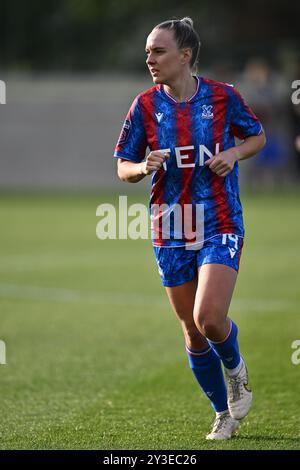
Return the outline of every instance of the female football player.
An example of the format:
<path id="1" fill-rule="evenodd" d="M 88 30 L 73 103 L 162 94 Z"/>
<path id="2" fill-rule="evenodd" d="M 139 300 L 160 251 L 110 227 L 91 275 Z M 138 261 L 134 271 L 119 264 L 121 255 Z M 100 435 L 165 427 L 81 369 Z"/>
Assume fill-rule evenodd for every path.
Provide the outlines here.
<path id="1" fill-rule="evenodd" d="M 252 393 L 248 385 L 248 374 L 244 359 L 239 352 L 237 326 L 227 315 L 236 281 L 243 242 L 244 231 L 238 183 L 238 163 L 256 154 L 265 145 L 265 135 L 261 124 L 232 85 L 211 80 L 193 74 L 193 68 L 197 60 L 200 43 L 190 18 L 166 21 L 154 27 L 146 42 L 146 62 L 155 86 L 136 97 L 126 117 L 114 154 L 118 159 L 118 176 L 123 181 L 135 183 L 152 174 L 152 187 L 150 206 L 154 250 L 159 273 L 171 304 L 182 326 L 189 363 L 198 382 L 214 408 L 216 416 L 211 432 L 207 435 L 207 439 L 230 439 L 239 426 L 239 422 L 249 411 L 252 399 Z M 237 146 L 233 137 L 238 137 L 241 143 Z M 222 369 L 223 364 L 227 383 L 227 390 Z M 147 146 L 150 152 L 145 159 Z"/>

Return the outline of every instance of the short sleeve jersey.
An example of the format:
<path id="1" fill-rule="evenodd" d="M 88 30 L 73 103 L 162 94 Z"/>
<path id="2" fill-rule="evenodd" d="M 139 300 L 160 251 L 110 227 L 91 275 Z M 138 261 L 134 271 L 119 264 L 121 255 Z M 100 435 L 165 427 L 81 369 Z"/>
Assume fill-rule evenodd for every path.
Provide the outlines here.
<path id="1" fill-rule="evenodd" d="M 154 246 L 175 247 L 193 243 L 196 239 L 193 235 L 197 229 L 195 218 L 199 213 L 196 208 L 201 206 L 203 241 L 220 234 L 231 233 L 244 237 L 242 209 L 239 195 L 238 172 L 238 162 L 226 177 L 220 177 L 203 164 L 208 159 L 218 153 L 235 146 L 235 137 L 242 140 L 250 136 L 259 135 L 264 129 L 256 116 L 247 105 L 237 90 L 231 85 L 196 76 L 197 88 L 195 93 L 188 101 L 180 103 L 168 94 L 161 84 L 139 94 L 132 103 L 125 120 L 115 151 L 113 156 L 137 163 L 143 161 L 148 147 L 150 151 L 159 150 L 169 150 L 170 156 L 159 170 L 152 175 L 152 187 L 150 199 L 150 215 L 155 228 L 152 232 Z M 168 224 L 163 224 L 167 214 L 169 217 Z M 184 224 L 188 219 L 187 212 L 190 216 L 190 224 Z"/>

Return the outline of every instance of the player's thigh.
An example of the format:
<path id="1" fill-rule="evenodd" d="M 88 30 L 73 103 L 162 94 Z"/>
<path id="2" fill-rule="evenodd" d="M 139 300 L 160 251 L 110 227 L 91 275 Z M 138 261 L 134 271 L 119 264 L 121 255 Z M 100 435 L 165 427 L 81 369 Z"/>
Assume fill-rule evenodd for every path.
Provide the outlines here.
<path id="1" fill-rule="evenodd" d="M 193 320 L 193 309 L 197 285 L 198 270 L 197 263 L 197 254 L 182 247 L 174 248 L 154 247 L 154 251 L 159 274 L 166 289 L 169 300 L 173 309 L 181 321 L 186 322 Z"/>
<path id="2" fill-rule="evenodd" d="M 235 286 L 238 272 L 234 269 L 224 264 L 210 263 L 199 266 L 198 275 L 198 282 L 194 305 L 194 318 L 197 325 L 198 325 L 209 318 L 212 323 L 224 320 L 227 315 Z"/>
<path id="3" fill-rule="evenodd" d="M 198 282 L 196 277 L 194 280 L 175 287 L 166 287 L 166 291 L 171 305 L 181 325 L 187 346 L 193 349 L 200 349 L 206 346 L 207 344 L 206 340 L 197 327 L 195 323 L 193 314 L 194 310 L 194 305 Z"/>
<path id="4" fill-rule="evenodd" d="M 193 323 L 193 314 L 195 298 L 198 284 L 197 277 L 191 281 L 178 286 L 172 287 L 166 287 L 166 291 L 171 305 L 179 320 L 186 323 Z"/>
<path id="5" fill-rule="evenodd" d="M 199 251 L 197 256 L 198 274 L 198 287 L 196 295 L 194 313 L 195 322 L 202 332 L 203 323 L 212 327 L 219 325 L 219 330 L 226 321 L 226 317 L 228 312 L 238 273 L 243 244 L 243 238 L 233 234 L 221 234 L 210 239 L 205 242 L 203 248 Z"/>

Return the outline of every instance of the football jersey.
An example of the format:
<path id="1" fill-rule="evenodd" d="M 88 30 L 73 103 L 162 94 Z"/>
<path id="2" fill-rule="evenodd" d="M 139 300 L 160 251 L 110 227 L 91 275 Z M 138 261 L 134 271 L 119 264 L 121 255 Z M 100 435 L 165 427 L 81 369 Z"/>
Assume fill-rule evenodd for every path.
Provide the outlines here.
<path id="1" fill-rule="evenodd" d="M 235 88 L 231 85 L 195 76 L 197 87 L 195 94 L 184 102 L 179 102 L 169 95 L 161 84 L 139 94 L 133 102 L 126 117 L 114 154 L 115 157 L 138 163 L 144 160 L 147 148 L 151 151 L 160 150 L 168 150 L 170 155 L 161 168 L 152 174 L 152 187 L 150 199 L 150 214 L 152 222 L 152 236 L 154 246 L 184 246 L 201 242 L 219 234 L 230 233 L 243 237 L 244 233 L 242 210 L 239 194 L 238 175 L 238 161 L 234 165 L 233 170 L 225 177 L 220 177 L 207 167 L 204 162 L 218 153 L 235 146 L 235 137 L 242 140 L 250 136 L 259 135 L 262 131 L 262 125 Z"/>

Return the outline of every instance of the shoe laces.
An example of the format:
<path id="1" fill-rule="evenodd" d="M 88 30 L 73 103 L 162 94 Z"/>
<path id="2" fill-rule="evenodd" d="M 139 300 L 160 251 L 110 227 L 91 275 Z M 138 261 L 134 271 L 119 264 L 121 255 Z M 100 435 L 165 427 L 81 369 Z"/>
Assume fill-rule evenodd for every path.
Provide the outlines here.
<path id="1" fill-rule="evenodd" d="M 243 385 L 247 382 L 247 378 L 243 375 L 245 374 L 238 374 L 235 376 L 228 376 L 228 386 L 229 396 L 230 400 L 235 401 L 237 401 L 242 398 L 245 389 Z"/>
<path id="2" fill-rule="evenodd" d="M 213 424 L 212 431 L 212 433 L 217 433 L 221 431 L 226 427 L 227 421 L 229 417 L 230 416 L 228 412 L 227 413 L 223 413 L 219 415 L 217 415 Z"/>

